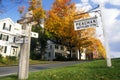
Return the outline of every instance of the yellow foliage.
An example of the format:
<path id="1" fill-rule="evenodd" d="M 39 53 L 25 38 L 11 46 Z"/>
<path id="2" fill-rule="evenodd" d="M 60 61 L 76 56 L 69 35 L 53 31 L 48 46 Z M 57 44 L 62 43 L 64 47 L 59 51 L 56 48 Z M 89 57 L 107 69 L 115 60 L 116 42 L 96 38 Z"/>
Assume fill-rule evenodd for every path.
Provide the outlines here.
<path id="1" fill-rule="evenodd" d="M 95 28 L 86 28 L 88 29 L 83 29 L 78 31 L 78 36 L 79 38 L 77 42 L 77 47 L 80 48 L 80 47 L 87 48 L 88 51 L 92 51 L 97 50 L 99 54 L 101 54 L 105 59 L 106 57 L 106 53 L 105 49 L 100 40 L 96 39 L 95 36 Z"/>
<path id="2" fill-rule="evenodd" d="M 38 8 L 34 10 L 33 11 L 33 17 L 35 21 L 39 22 L 41 20 L 39 19 L 45 18 L 45 12 L 42 8 Z"/>
<path id="3" fill-rule="evenodd" d="M 30 5 L 28 9 L 30 11 L 35 9 L 36 8 L 36 4 L 37 4 L 36 0 L 33 0 L 29 3 Z"/>
<path id="4" fill-rule="evenodd" d="M 30 5 L 28 9 L 29 11 L 32 10 L 33 12 L 33 20 L 37 22 L 40 22 L 40 18 L 41 19 L 45 18 L 45 9 L 44 11 L 41 5 L 41 0 L 39 0 L 39 5 L 37 1 L 38 0 L 33 0 L 29 3 Z"/>

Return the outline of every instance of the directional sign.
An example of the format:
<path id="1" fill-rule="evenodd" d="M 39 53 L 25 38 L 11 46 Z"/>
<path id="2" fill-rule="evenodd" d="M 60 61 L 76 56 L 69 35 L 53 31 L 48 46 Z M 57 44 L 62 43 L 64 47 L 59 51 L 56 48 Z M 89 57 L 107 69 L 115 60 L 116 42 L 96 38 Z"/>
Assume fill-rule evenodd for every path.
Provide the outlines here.
<path id="1" fill-rule="evenodd" d="M 38 33 L 34 32 L 31 32 L 31 37 L 38 38 Z"/>
<path id="2" fill-rule="evenodd" d="M 74 29 L 77 30 L 78 30 L 90 27 L 98 27 L 97 18 L 97 16 L 89 18 L 86 19 L 82 19 L 76 20 L 74 22 Z"/>
<path id="3" fill-rule="evenodd" d="M 24 38 L 19 37 L 15 37 L 15 43 L 18 43 L 19 44 L 24 42 Z"/>

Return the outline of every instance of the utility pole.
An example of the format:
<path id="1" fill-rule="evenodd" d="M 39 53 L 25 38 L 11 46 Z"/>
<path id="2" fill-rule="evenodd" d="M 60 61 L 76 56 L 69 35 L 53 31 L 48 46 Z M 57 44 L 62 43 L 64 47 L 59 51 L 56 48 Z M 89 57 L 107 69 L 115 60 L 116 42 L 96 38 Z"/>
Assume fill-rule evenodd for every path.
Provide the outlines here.
<path id="1" fill-rule="evenodd" d="M 30 49 L 31 35 L 31 29 L 33 24 L 32 21 L 32 11 L 31 11 L 27 13 L 26 14 L 23 19 L 19 20 L 18 23 L 22 24 L 23 28 L 26 32 L 24 33 L 26 33 L 25 36 L 22 36 L 24 39 L 23 43 L 21 45 L 21 49 L 19 59 L 18 75 L 19 80 L 24 80 L 28 79 L 29 69 L 29 59 Z"/>
<path id="2" fill-rule="evenodd" d="M 104 15 L 105 14 L 104 11 L 104 2 L 103 2 L 100 0 L 98 0 L 99 2 L 101 14 L 102 23 L 104 36 L 104 40 L 106 52 L 106 54 L 107 66 L 110 67 L 112 66 L 111 59 L 109 53 L 110 53 L 108 41 L 106 30 L 105 22 Z"/>

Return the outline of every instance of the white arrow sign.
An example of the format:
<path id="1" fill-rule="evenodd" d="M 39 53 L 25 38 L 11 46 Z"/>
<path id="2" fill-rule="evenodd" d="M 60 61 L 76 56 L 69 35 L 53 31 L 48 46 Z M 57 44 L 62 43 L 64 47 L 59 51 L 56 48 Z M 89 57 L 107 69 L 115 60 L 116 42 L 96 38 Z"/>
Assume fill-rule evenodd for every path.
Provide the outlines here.
<path id="1" fill-rule="evenodd" d="M 34 32 L 31 32 L 31 37 L 38 38 L 38 33 Z"/>

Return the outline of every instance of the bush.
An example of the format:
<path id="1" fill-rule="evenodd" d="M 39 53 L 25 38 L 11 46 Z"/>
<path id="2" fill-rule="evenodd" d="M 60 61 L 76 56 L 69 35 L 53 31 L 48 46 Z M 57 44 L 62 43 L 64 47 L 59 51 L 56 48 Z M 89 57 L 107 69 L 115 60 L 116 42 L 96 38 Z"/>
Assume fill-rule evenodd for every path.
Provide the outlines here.
<path id="1" fill-rule="evenodd" d="M 64 56 L 58 56 L 52 61 L 67 61 L 68 59 Z"/>
<path id="2" fill-rule="evenodd" d="M 0 53 L 0 61 L 3 57 Z"/>
<path id="3" fill-rule="evenodd" d="M 6 56 L 6 58 L 4 60 L 6 64 L 10 64 L 16 62 L 17 61 L 17 57 L 15 56 Z"/>
<path id="4" fill-rule="evenodd" d="M 30 59 L 35 60 L 40 60 L 41 58 L 41 54 L 39 53 L 35 53 L 31 51 L 30 55 Z"/>
<path id="5" fill-rule="evenodd" d="M 0 54 L 0 61 L 1 65 L 0 66 L 11 65 L 17 65 L 18 63 L 17 57 L 15 56 L 10 56 L 2 57 Z"/>
<path id="6" fill-rule="evenodd" d="M 8 60 L 15 61 L 17 60 L 16 56 L 8 56 Z"/>

